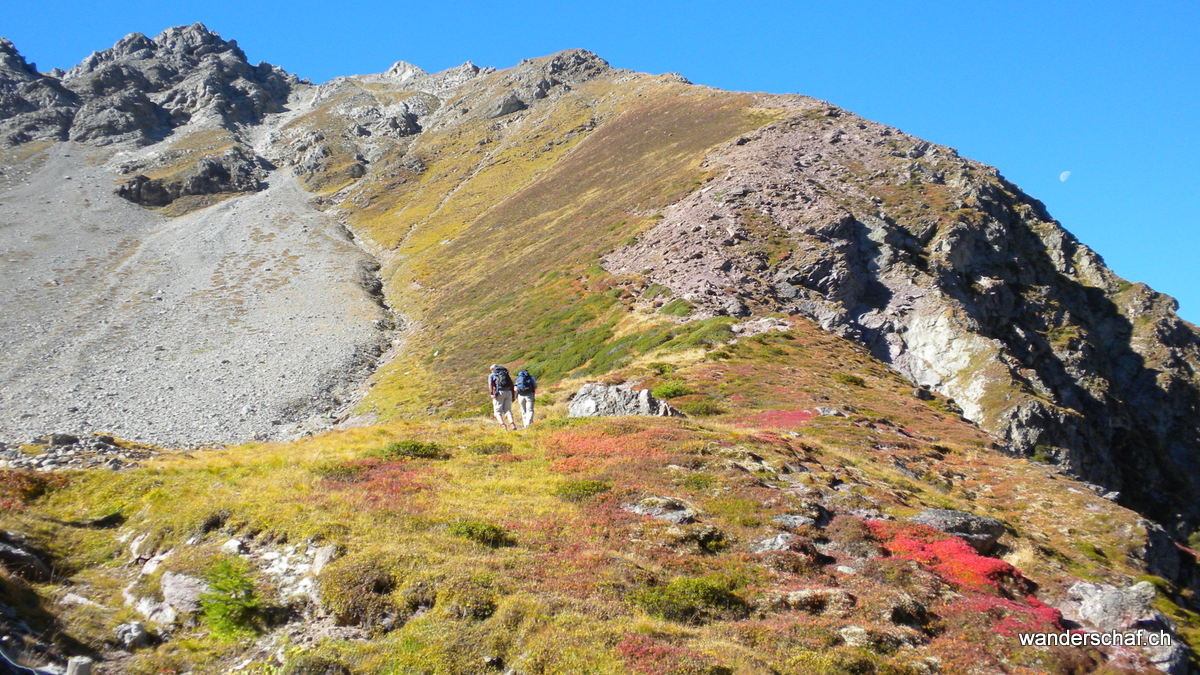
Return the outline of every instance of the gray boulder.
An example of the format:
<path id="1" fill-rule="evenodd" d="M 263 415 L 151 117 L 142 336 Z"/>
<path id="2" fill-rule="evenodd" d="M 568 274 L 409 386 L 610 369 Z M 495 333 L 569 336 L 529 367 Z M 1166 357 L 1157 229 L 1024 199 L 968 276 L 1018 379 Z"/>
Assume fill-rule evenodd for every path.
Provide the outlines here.
<path id="1" fill-rule="evenodd" d="M 945 509 L 929 509 L 909 518 L 913 522 L 929 526 L 955 536 L 962 538 L 981 554 L 989 554 L 1005 531 L 1004 525 L 996 519 L 974 515 L 965 512 Z"/>
<path id="2" fill-rule="evenodd" d="M 114 631 L 117 639 L 127 650 L 131 650 L 147 646 L 149 643 L 149 634 L 144 625 L 140 622 L 135 621 L 118 625 Z"/>
<path id="3" fill-rule="evenodd" d="M 633 415 L 683 417 L 683 414 L 666 403 L 653 397 L 647 389 L 634 390 L 630 384 L 612 385 L 605 385 L 597 383 L 587 383 L 571 398 L 568 408 L 568 417 L 625 416 Z"/>
<path id="4" fill-rule="evenodd" d="M 815 525 L 817 521 L 813 518 L 806 515 L 798 514 L 781 514 L 772 517 L 771 521 L 783 529 L 791 529 Z"/>
<path id="5" fill-rule="evenodd" d="M 317 548 L 314 552 L 313 560 L 311 564 L 311 570 L 313 575 L 319 575 L 324 568 L 337 557 L 338 551 L 336 545 L 326 545 Z"/>
<path id="6" fill-rule="evenodd" d="M 1088 624 L 1102 631 L 1125 630 L 1135 626 L 1148 626 L 1162 623 L 1165 618 L 1152 607 L 1157 591 L 1151 583 L 1143 581 L 1123 589 L 1103 584 L 1096 584 L 1080 581 L 1068 588 L 1067 599 L 1059 608 L 1066 618 Z"/>
<path id="7" fill-rule="evenodd" d="M 792 550 L 795 545 L 801 540 L 797 537 L 789 533 L 782 533 L 757 542 L 752 548 L 752 552 L 756 554 Z"/>
<path id="8" fill-rule="evenodd" d="M 644 515 L 676 524 L 682 524 L 694 522 L 699 513 L 683 501 L 668 497 L 652 496 L 641 500 L 637 503 L 624 506 L 624 510 L 635 514 Z"/>
<path id="9" fill-rule="evenodd" d="M 1152 584 L 1143 580 L 1124 589 L 1104 584 L 1096 584 L 1080 581 L 1068 588 L 1066 599 L 1057 606 L 1066 619 L 1102 631 L 1167 633 L 1173 637 L 1170 645 L 1145 646 L 1141 648 L 1148 661 L 1161 671 L 1172 673 L 1187 672 L 1187 653 L 1172 621 L 1153 607 L 1157 592 Z"/>
<path id="10" fill-rule="evenodd" d="M 182 615 L 192 614 L 198 612 L 200 608 L 200 596 L 210 590 L 209 586 L 202 580 L 192 576 L 168 571 L 164 573 L 161 579 L 161 589 L 164 602 Z"/>

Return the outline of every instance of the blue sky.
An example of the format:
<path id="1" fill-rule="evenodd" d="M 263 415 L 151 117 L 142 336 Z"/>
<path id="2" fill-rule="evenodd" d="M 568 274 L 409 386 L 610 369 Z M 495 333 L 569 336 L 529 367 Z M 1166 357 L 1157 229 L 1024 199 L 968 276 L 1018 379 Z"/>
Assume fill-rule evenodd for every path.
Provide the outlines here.
<path id="1" fill-rule="evenodd" d="M 1055 218 L 1104 257 L 1115 272 L 1178 298 L 1184 318 L 1200 323 L 1200 216 L 1200 2 L 1155 2 L 863 2 L 857 1 L 721 3 L 705 2 L 511 3 L 450 3 L 348 2 L 335 9 L 329 2 L 138 2 L 7 2 L 0 6 L 0 32 L 43 69 L 69 66 L 134 30 L 152 36 L 167 26 L 198 21 L 240 44 L 252 61 L 265 60 L 318 82 L 340 75 L 381 71 L 400 58 L 432 71 L 472 60 L 481 65 L 511 66 L 521 59 L 577 46 L 595 51 L 615 66 L 650 72 L 677 71 L 697 83 L 729 89 L 809 94 L 959 151 L 964 155 L 997 166 L 1006 177 L 1043 202 Z"/>

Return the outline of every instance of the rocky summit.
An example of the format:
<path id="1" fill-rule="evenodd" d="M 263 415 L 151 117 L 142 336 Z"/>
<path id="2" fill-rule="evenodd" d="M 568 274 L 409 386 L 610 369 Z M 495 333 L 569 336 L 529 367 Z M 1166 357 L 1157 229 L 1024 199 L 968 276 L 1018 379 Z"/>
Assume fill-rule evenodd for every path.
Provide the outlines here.
<path id="1" fill-rule="evenodd" d="M 728 673 L 1189 672 L 1199 628 L 1195 545 L 1200 539 L 1200 330 L 1177 317 L 1175 300 L 1121 277 L 996 169 L 812 97 L 729 92 L 615 68 L 588 50 L 569 50 L 499 69 L 469 63 L 433 74 L 402 60 L 384 72 L 310 84 L 269 63 L 251 65 L 238 45 L 195 23 L 150 37 L 133 33 L 67 71 L 41 72 L 3 38 L 0 45 L 0 505 L 0 651 L 21 663 L 106 672 L 595 672 Z M 485 381 L 491 362 L 529 369 L 538 379 L 534 425 L 513 434 L 493 425 Z M 1021 644 L 1020 635 L 1071 631 L 1164 635 L 1166 644 L 1081 648 Z"/>

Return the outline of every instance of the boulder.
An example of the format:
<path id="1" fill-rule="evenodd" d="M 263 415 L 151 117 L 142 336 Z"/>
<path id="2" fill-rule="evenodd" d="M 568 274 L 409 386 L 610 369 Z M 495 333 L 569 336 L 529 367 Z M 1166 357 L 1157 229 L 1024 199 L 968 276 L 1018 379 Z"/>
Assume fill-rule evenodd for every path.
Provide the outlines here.
<path id="1" fill-rule="evenodd" d="M 114 630 L 117 640 L 128 650 L 132 650 L 149 645 L 149 634 L 144 625 L 140 622 L 135 621 L 118 625 Z"/>
<path id="2" fill-rule="evenodd" d="M 1136 626 L 1145 627 L 1163 624 L 1165 619 L 1152 605 L 1156 597 L 1156 590 L 1150 582 L 1142 581 L 1123 589 L 1103 584 L 1096 584 L 1080 581 L 1068 588 L 1067 599 L 1059 608 L 1066 618 L 1090 625 L 1101 631 L 1125 630 Z"/>
<path id="3" fill-rule="evenodd" d="M 314 552 L 311 567 L 311 571 L 314 576 L 319 575 L 324 568 L 337 556 L 337 547 L 334 545 L 326 545 L 317 548 Z"/>
<path id="4" fill-rule="evenodd" d="M 161 589 L 164 602 L 180 614 L 192 614 L 200 610 L 200 596 L 210 590 L 208 585 L 202 580 L 192 576 L 168 571 L 164 573 L 161 579 Z"/>
<path id="5" fill-rule="evenodd" d="M 68 659 L 65 675 L 92 675 L 94 662 L 90 657 L 84 656 L 73 656 Z"/>
<path id="6" fill-rule="evenodd" d="M 1187 673 L 1187 652 L 1173 622 L 1153 607 L 1157 592 L 1152 584 L 1143 580 L 1124 589 L 1104 584 L 1096 584 L 1080 581 L 1068 588 L 1066 599 L 1057 606 L 1066 620 L 1086 625 L 1100 631 L 1168 633 L 1173 638 L 1170 645 L 1143 646 L 1140 651 L 1155 668 L 1168 673 Z"/>
<path id="7" fill-rule="evenodd" d="M 243 542 L 239 539 L 235 538 L 231 538 L 221 545 L 221 552 L 231 555 L 238 555 L 246 552 L 246 548 Z"/>
<path id="8" fill-rule="evenodd" d="M 761 602 L 764 609 L 775 611 L 802 611 L 812 614 L 825 614 L 844 615 L 854 608 L 857 601 L 856 597 L 847 591 L 837 588 L 809 588 L 796 590 L 768 593 Z"/>
<path id="9" fill-rule="evenodd" d="M 633 415 L 683 417 L 684 415 L 666 403 L 653 397 L 648 390 L 642 389 L 635 390 L 629 384 L 607 385 L 596 383 L 587 383 L 572 397 L 568 407 L 568 417 L 625 416 Z"/>
<path id="10" fill-rule="evenodd" d="M 965 512 L 945 509 L 928 509 L 910 518 L 912 522 L 929 526 L 963 539 L 983 555 L 989 554 L 1005 531 L 1004 525 L 996 519 L 974 515 Z"/>
<path id="11" fill-rule="evenodd" d="M 683 501 L 668 497 L 652 496 L 641 500 L 637 503 L 624 506 L 623 510 L 640 515 L 644 515 L 676 524 L 695 522 L 698 512 Z"/>
<path id="12" fill-rule="evenodd" d="M 783 529 L 793 529 L 808 526 L 816 525 L 816 519 L 800 514 L 781 514 L 772 517 L 771 521 Z"/>
<path id="13" fill-rule="evenodd" d="M 793 546 L 800 541 L 797 536 L 787 533 L 782 533 L 757 542 L 752 548 L 752 553 L 758 554 L 771 552 L 792 550 Z"/>
<path id="14" fill-rule="evenodd" d="M 142 174 L 135 175 L 116 190 L 117 195 L 132 202 L 145 206 L 164 206 L 183 196 L 260 191 L 266 187 L 266 178 L 273 165 L 249 150 L 239 146 L 231 149 L 218 156 L 202 158 L 193 166 L 168 179 L 160 178 L 152 179 Z"/>

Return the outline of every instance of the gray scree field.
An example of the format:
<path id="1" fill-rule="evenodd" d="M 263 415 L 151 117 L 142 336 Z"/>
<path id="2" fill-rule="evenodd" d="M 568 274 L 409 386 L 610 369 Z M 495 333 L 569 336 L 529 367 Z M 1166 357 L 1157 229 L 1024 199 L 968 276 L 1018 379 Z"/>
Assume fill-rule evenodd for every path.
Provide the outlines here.
<path id="1" fill-rule="evenodd" d="M 309 205 L 310 195 L 299 188 L 289 170 L 271 172 L 266 190 L 239 196 L 172 219 L 115 196 L 119 175 L 112 167 L 122 155 L 75 143 L 60 143 L 28 158 L 10 157 L 0 182 L 0 441 L 22 441 L 47 432 L 104 432 L 132 440 L 170 444 L 189 444 L 287 437 L 328 424 L 389 343 L 390 314 L 371 293 L 373 261 L 357 247 L 337 222 Z"/>

